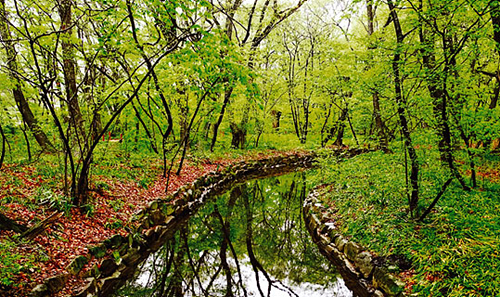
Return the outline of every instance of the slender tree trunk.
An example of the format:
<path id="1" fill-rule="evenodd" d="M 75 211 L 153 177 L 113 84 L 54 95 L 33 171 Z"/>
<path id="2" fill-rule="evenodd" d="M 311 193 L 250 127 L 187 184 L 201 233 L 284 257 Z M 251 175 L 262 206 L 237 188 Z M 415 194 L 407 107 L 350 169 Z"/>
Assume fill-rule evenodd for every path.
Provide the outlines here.
<path id="1" fill-rule="evenodd" d="M 337 136 L 335 141 L 334 144 L 335 145 L 339 147 L 341 147 L 343 144 L 343 140 L 345 125 L 346 118 L 347 118 L 348 109 L 347 107 L 343 109 L 342 108 L 339 118 L 335 127 L 336 132 Z"/>
<path id="2" fill-rule="evenodd" d="M 155 140 L 151 133 L 150 132 L 147 126 L 144 122 L 137 109 L 133 103 L 132 106 L 135 112 L 136 116 L 138 120 L 136 130 L 137 134 L 136 135 L 136 139 L 135 141 L 137 144 L 138 140 L 138 133 L 140 125 L 138 124 L 141 124 L 145 131 L 145 132 L 149 139 L 152 150 L 157 154 L 159 153 L 158 149 L 157 149 Z"/>
<path id="3" fill-rule="evenodd" d="M 464 190 L 470 190 L 454 163 L 454 158 L 451 149 L 451 134 L 448 117 L 447 108 L 446 77 L 450 70 L 450 66 L 454 61 L 445 61 L 442 73 L 436 73 L 437 69 L 434 51 L 434 43 L 432 39 L 427 39 L 428 34 L 425 35 L 423 23 L 420 28 L 419 35 L 422 46 L 423 65 L 428 72 L 426 78 L 430 95 L 433 100 L 433 112 L 437 122 L 437 132 L 439 140 L 438 145 L 441 161 L 448 166 L 452 174 L 459 182 Z M 445 55 L 451 51 L 446 44 L 443 44 Z M 421 0 L 419 9 L 422 11 L 423 5 Z"/>
<path id="4" fill-rule="evenodd" d="M 2 168 L 5 156 L 6 148 L 6 137 L 2 126 L 0 123 L 0 134 L 2 138 L 2 150 L 0 154 L 0 171 Z"/>
<path id="5" fill-rule="evenodd" d="M 28 160 L 30 161 L 32 160 L 31 147 L 30 143 L 29 138 L 26 131 L 26 123 L 22 123 L 24 124 L 24 128 L 21 129 L 23 133 L 25 140 L 26 144 L 26 148 L 28 156 Z"/>
<path id="6" fill-rule="evenodd" d="M 44 151 L 51 152 L 56 152 L 52 144 L 38 123 L 24 95 L 22 88 L 22 81 L 18 75 L 17 55 L 8 25 L 5 4 L 5 0 L 0 0 L 0 35 L 6 54 L 9 77 L 13 80 L 14 84 L 12 91 L 13 96 L 24 121 L 28 126 L 37 142 Z"/>
<path id="7" fill-rule="evenodd" d="M 394 4 L 392 0 L 388 0 L 388 4 L 397 39 L 397 43 L 393 59 L 392 67 L 393 69 L 395 91 L 396 97 L 397 109 L 400 121 L 402 133 L 404 138 L 405 145 L 411 160 L 410 185 L 411 183 L 411 195 L 409 199 L 409 209 L 412 214 L 418 205 L 419 195 L 418 173 L 419 169 L 416 151 L 413 146 L 406 116 L 406 102 L 402 92 L 402 84 L 400 72 L 401 54 L 404 37 L 395 8 Z"/>
<path id="8" fill-rule="evenodd" d="M 384 151 L 388 151 L 388 138 L 386 132 L 386 128 L 384 123 L 382 119 L 381 112 L 379 94 L 377 90 L 374 90 L 372 94 L 373 117 L 375 124 L 375 132 L 377 136 L 379 144 L 379 149 Z M 375 16 L 373 0 L 367 0 L 366 3 L 367 8 L 368 34 L 371 37 L 374 33 L 374 20 Z M 375 45 L 369 45 L 368 48 L 369 51 L 375 49 Z"/>
<path id="9" fill-rule="evenodd" d="M 59 7 L 59 13 L 61 20 L 61 28 L 64 32 L 61 39 L 61 43 L 63 58 L 63 71 L 65 84 L 66 98 L 70 119 L 70 125 L 74 128 L 78 142 L 81 144 L 85 139 L 85 135 L 83 127 L 83 119 L 78 100 L 78 92 L 76 76 L 76 64 L 74 56 L 73 46 L 71 41 L 73 29 L 72 28 L 73 25 L 72 20 L 72 0 L 61 0 Z"/>
<path id="10" fill-rule="evenodd" d="M 222 122 L 225 112 L 226 109 L 229 103 L 231 95 L 233 91 L 233 87 L 231 86 L 226 86 L 226 89 L 224 93 L 224 99 L 223 103 L 218 119 L 216 123 L 214 123 L 213 130 L 213 135 L 210 150 L 213 151 L 215 144 L 217 140 L 218 130 Z"/>

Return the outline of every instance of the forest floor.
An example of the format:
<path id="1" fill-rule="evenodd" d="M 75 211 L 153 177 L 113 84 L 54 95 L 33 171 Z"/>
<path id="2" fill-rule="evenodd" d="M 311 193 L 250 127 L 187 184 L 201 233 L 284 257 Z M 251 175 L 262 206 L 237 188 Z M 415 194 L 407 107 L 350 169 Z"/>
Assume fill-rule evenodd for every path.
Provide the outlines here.
<path id="1" fill-rule="evenodd" d="M 449 177 L 442 169 L 436 152 L 420 149 L 417 151 L 422 157 L 420 179 L 420 202 L 414 219 L 409 218 L 407 197 L 405 189 L 404 160 L 400 154 L 385 154 L 378 152 L 363 154 L 347 160 L 325 160 L 319 174 L 325 177 L 322 182 L 328 185 L 320 189 L 322 201 L 340 233 L 354 240 L 378 256 L 402 259 L 412 268 L 401 272 L 400 276 L 406 283 L 406 294 L 417 296 L 497 296 L 500 291 L 500 223 L 500 156 L 487 153 L 477 161 L 476 166 L 478 181 L 476 187 L 469 191 L 464 190 L 456 180 L 447 187 L 443 195 L 427 217 L 423 221 L 417 220 L 436 197 Z M 464 168 L 461 172 L 469 184 L 471 171 Z M 457 166 L 463 165 L 467 169 L 466 162 L 458 161 Z"/>
<path id="2" fill-rule="evenodd" d="M 324 160 L 316 182 L 331 183 L 325 189 L 325 202 L 336 219 L 341 232 L 360 240 L 362 245 L 380 254 L 388 252 L 401 255 L 411 260 L 414 267 L 406 276 L 407 289 L 423 296 L 492 296 L 500 287 L 497 276 L 500 269 L 500 228 L 500 157 L 493 157 L 478 165 L 478 187 L 470 192 L 464 192 L 454 181 L 424 223 L 408 219 L 404 188 L 404 169 L 400 154 L 385 154 L 375 152 L 361 155 L 349 160 Z M 99 243 L 115 234 L 126 235 L 133 215 L 154 200 L 165 197 L 166 179 L 162 177 L 161 160 L 149 158 L 143 155 L 127 155 L 119 150 L 110 151 L 102 158 L 96 158 L 91 177 L 91 205 L 84 210 L 73 208 L 69 199 L 63 193 L 63 173 L 56 158 L 18 164 L 7 164 L 0 172 L 0 212 L 23 225 L 32 226 L 56 212 L 64 213 L 41 234 L 29 241 L 12 232 L 0 231 L 0 296 L 24 296 L 45 278 L 60 274 L 73 259 L 88 252 L 88 247 Z M 203 158 L 190 156 L 180 175 L 171 174 L 168 190 L 168 194 L 210 171 L 219 170 L 234 162 L 264 158 L 275 155 L 294 154 L 299 151 L 266 150 L 262 151 L 241 151 Z M 421 212 L 434 198 L 447 177 L 437 167 L 436 157 L 420 149 L 422 157 Z M 59 296 L 71 295 L 82 283 L 81 278 L 72 277 Z M 79 276 L 98 262 L 93 258 Z M 471 171 L 462 171 L 466 177 Z"/>
<path id="3" fill-rule="evenodd" d="M 96 162 L 91 181 L 91 206 L 84 210 L 72 207 L 69 199 L 63 195 L 61 181 L 62 177 L 55 164 L 39 162 L 28 164 L 7 164 L 0 172 L 0 202 L 1 212 L 11 219 L 29 227 L 57 212 L 65 212 L 46 228 L 44 232 L 31 241 L 27 241 L 11 231 L 0 231 L 0 255 L 3 260 L 0 269 L 0 296 L 25 296 L 32 289 L 46 278 L 60 274 L 73 259 L 80 255 L 86 255 L 89 247 L 101 242 L 115 234 L 126 235 L 131 223 L 130 219 L 134 213 L 148 205 L 151 201 L 165 197 L 166 178 L 162 176 L 161 160 L 147 160 L 139 158 L 128 162 L 106 161 Z M 214 160 L 189 158 L 180 175 L 171 174 L 167 193 L 171 193 L 180 187 L 211 171 L 218 170 L 232 163 L 250 159 L 255 160 L 275 155 L 288 155 L 296 152 L 290 151 L 284 152 L 270 150 L 262 152 L 250 151 L 240 155 L 228 155 Z M 72 277 L 67 284 L 67 288 L 57 295 L 63 296 L 74 293 L 82 282 L 80 278 Z M 98 262 L 93 258 L 86 266 L 80 275 Z"/>

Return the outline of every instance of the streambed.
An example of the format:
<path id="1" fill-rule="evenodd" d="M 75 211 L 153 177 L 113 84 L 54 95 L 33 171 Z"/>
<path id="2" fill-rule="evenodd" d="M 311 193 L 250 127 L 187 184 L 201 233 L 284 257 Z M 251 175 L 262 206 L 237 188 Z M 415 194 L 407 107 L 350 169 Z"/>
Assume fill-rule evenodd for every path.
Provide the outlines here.
<path id="1" fill-rule="evenodd" d="M 117 292 L 115 296 L 293 296 L 353 296 L 331 264 L 319 253 L 304 225 L 302 217 L 302 206 L 310 185 L 306 181 L 307 172 L 296 172 L 282 176 L 251 180 L 236 186 L 225 194 L 212 199 L 199 209 L 164 245 L 159 251 L 151 255 L 140 268 L 137 277 Z"/>

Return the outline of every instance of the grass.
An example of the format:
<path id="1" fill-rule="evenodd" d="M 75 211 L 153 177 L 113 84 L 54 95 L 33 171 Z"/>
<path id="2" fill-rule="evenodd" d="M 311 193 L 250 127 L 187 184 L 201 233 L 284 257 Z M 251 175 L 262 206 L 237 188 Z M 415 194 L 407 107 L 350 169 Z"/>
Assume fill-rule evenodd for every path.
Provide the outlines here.
<path id="1" fill-rule="evenodd" d="M 16 253 L 16 244 L 11 241 L 7 240 L 0 243 L 0 259 L 3 259 L 0 262 L 0 287 L 19 286 L 22 284 L 18 283 L 14 283 L 13 279 L 15 275 L 21 274 L 23 278 L 27 276 L 34 267 L 35 260 L 35 256 L 31 255 L 27 257 L 25 257 Z"/>
<path id="2" fill-rule="evenodd" d="M 485 179 L 480 183 L 480 187 L 469 192 L 463 191 L 455 180 L 449 187 L 433 211 L 422 223 L 410 218 L 407 203 L 404 161 L 402 153 L 388 154 L 374 152 L 339 162 L 328 158 L 323 160 L 322 168 L 318 173 L 317 181 L 332 184 L 324 190 L 324 202 L 331 206 L 332 215 L 337 218 L 341 232 L 352 237 L 364 246 L 380 255 L 399 254 L 412 261 L 414 273 L 409 281 L 413 285 L 412 292 L 419 296 L 494 296 L 500 292 L 500 279 L 497 274 L 500 269 L 500 185 Z M 434 198 L 447 177 L 438 160 L 438 153 L 432 149 L 426 150 L 420 149 L 420 201 L 418 213 L 422 213 Z M 490 155 L 477 160 L 480 165 L 480 169 L 491 170 L 499 167 L 499 159 Z"/>

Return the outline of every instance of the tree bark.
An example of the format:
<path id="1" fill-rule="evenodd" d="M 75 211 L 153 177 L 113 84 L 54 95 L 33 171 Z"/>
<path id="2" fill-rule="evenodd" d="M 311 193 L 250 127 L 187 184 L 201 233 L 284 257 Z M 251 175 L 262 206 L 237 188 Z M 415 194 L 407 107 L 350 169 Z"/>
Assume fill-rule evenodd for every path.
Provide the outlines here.
<path id="1" fill-rule="evenodd" d="M 26 226 L 19 224 L 13 220 L 12 220 L 6 216 L 4 214 L 0 213 L 0 230 L 11 230 L 17 233 L 22 233 L 29 229 Z"/>
<path id="2" fill-rule="evenodd" d="M 388 151 L 388 138 L 386 132 L 386 128 L 384 123 L 382 119 L 381 112 L 379 94 L 377 90 L 372 91 L 373 118 L 375 123 L 375 132 L 377 136 L 379 144 L 379 149 L 384 151 Z M 367 20 L 368 24 L 367 27 L 368 35 L 371 37 L 374 33 L 374 22 L 375 14 L 373 0 L 366 0 L 367 14 Z M 375 46 L 369 43 L 368 48 L 369 51 L 375 49 Z"/>
<path id="3" fill-rule="evenodd" d="M 417 155 L 412 143 L 412 140 L 406 117 L 406 101 L 402 93 L 402 83 L 400 73 L 401 53 L 404 37 L 395 8 L 394 4 L 392 0 L 388 0 L 388 4 L 397 39 L 397 43 L 392 64 L 394 79 L 394 84 L 396 97 L 397 109 L 400 121 L 402 133 L 404 138 L 405 145 L 411 160 L 410 185 L 411 183 L 411 195 L 409 198 L 409 209 L 412 214 L 418 205 L 419 195 L 419 191 L 418 176 L 419 168 L 417 160 Z"/>
<path id="4" fill-rule="evenodd" d="M 6 137 L 2 126 L 0 123 L 0 133 L 2 140 L 2 150 L 0 156 L 0 171 L 2 168 L 3 164 L 5 155 L 6 147 Z"/>
<path id="5" fill-rule="evenodd" d="M 427 71 L 426 79 L 428 88 L 430 95 L 433 100 L 433 112 L 437 122 L 438 145 L 441 161 L 449 167 L 451 173 L 459 182 L 464 190 L 470 190 L 454 163 L 454 158 L 451 149 L 451 133 L 448 118 L 447 108 L 446 77 L 450 69 L 451 64 L 455 62 L 452 58 L 444 62 L 444 68 L 441 73 L 437 73 L 436 59 L 434 52 L 434 41 L 425 37 L 431 34 L 424 33 L 424 25 L 421 23 L 419 34 L 420 41 L 422 45 L 422 58 L 423 64 Z M 443 45 L 445 55 L 453 50 L 449 48 L 445 41 Z M 422 0 L 419 7 L 421 13 L 423 9 Z"/>
<path id="6" fill-rule="evenodd" d="M 59 13 L 61 20 L 61 30 L 64 31 L 61 41 L 63 60 L 63 71 L 66 95 L 66 100 L 70 117 L 69 122 L 74 129 L 79 143 L 81 144 L 85 139 L 85 135 L 83 127 L 83 119 L 78 100 L 78 90 L 76 76 L 76 63 L 74 57 L 73 45 L 71 41 L 72 35 L 72 0 L 61 0 L 59 7 Z"/>

